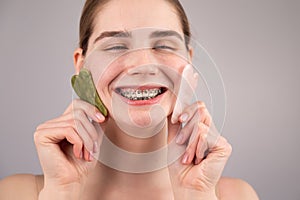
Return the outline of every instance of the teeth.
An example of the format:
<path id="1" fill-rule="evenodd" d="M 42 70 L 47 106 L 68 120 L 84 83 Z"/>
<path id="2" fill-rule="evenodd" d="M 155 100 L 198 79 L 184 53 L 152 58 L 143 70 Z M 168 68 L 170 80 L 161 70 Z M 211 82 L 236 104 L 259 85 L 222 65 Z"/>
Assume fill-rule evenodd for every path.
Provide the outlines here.
<path id="1" fill-rule="evenodd" d="M 134 93 L 136 93 L 136 97 L 139 98 L 143 97 L 142 91 L 140 90 L 138 90 Z"/>
<path id="2" fill-rule="evenodd" d="M 127 98 L 131 100 L 147 100 L 153 98 L 162 93 L 162 92 L 161 88 L 157 88 L 155 89 L 138 90 L 130 89 L 119 89 L 119 92 L 122 96 Z"/>

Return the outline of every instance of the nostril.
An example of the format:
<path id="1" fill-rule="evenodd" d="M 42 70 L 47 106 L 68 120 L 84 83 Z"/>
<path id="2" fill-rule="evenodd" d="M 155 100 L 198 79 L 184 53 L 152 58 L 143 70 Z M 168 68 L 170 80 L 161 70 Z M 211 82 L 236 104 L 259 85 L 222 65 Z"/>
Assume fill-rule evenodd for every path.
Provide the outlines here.
<path id="1" fill-rule="evenodd" d="M 148 74 L 152 75 L 156 75 L 158 73 L 156 72 L 151 72 Z"/>

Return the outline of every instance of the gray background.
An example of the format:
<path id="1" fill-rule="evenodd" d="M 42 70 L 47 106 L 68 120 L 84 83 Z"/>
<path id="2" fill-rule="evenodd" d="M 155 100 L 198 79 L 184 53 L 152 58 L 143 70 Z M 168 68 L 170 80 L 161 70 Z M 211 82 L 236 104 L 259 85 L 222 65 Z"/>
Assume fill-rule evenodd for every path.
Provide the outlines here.
<path id="1" fill-rule="evenodd" d="M 299 23 L 300 15 L 300 1 L 294 0 L 254 0 L 250 1 L 234 0 L 221 1 L 185 0 L 183 4 L 190 18 L 195 35 L 200 43 L 206 48 L 218 66 L 224 79 L 228 101 L 228 110 L 223 134 L 233 146 L 233 152 L 223 175 L 241 178 L 249 182 L 257 191 L 261 199 L 280 200 L 284 199 L 293 200 L 300 199 L 299 173 L 300 165 L 300 133 L 298 125 L 300 124 L 300 96 L 299 92 L 300 80 L 299 43 L 300 27 Z M 78 23 L 81 11 L 83 0 L 42 1 L 32 0 L 23 1 L 9 0 L 0 0 L 0 64 L 1 68 L 0 77 L 0 125 L 1 129 L 0 142 L 0 178 L 17 173 L 42 173 L 33 142 L 33 134 L 36 126 L 44 121 L 60 115 L 72 99 L 72 94 L 69 80 L 73 72 L 72 55 L 78 40 Z"/>

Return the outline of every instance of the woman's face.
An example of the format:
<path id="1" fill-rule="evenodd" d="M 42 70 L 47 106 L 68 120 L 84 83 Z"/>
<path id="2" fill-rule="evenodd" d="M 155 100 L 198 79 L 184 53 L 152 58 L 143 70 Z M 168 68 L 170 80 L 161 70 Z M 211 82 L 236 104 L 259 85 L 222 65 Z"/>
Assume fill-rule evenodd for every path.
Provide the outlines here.
<path id="1" fill-rule="evenodd" d="M 96 86 L 100 96 L 107 108 L 112 118 L 122 126 L 128 124 L 142 128 L 159 125 L 171 113 L 176 100 L 176 92 L 180 83 L 180 74 L 187 63 L 186 59 L 188 53 L 185 47 L 183 31 L 178 17 L 172 5 L 162 0 L 151 1 L 147 0 L 112 0 L 99 12 L 94 21 L 95 26 L 92 34 L 90 38 L 87 53 L 85 59 L 85 66 L 91 71 Z"/>

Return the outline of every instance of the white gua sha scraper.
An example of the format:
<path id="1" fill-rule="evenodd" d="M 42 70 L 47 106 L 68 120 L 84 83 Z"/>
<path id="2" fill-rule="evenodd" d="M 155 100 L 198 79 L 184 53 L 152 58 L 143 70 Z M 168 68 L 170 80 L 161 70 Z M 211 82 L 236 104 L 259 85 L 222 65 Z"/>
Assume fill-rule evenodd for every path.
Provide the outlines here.
<path id="1" fill-rule="evenodd" d="M 197 84 L 199 75 L 196 71 L 194 74 L 194 70 L 193 67 L 189 64 L 187 64 L 184 69 L 181 77 L 181 81 L 180 86 L 178 92 L 177 98 L 172 115 L 171 120 L 173 124 L 177 122 L 178 120 L 179 115 L 181 115 L 183 111 L 183 109 L 187 107 L 191 102 L 191 101 L 195 95 L 196 97 L 195 91 Z"/>

